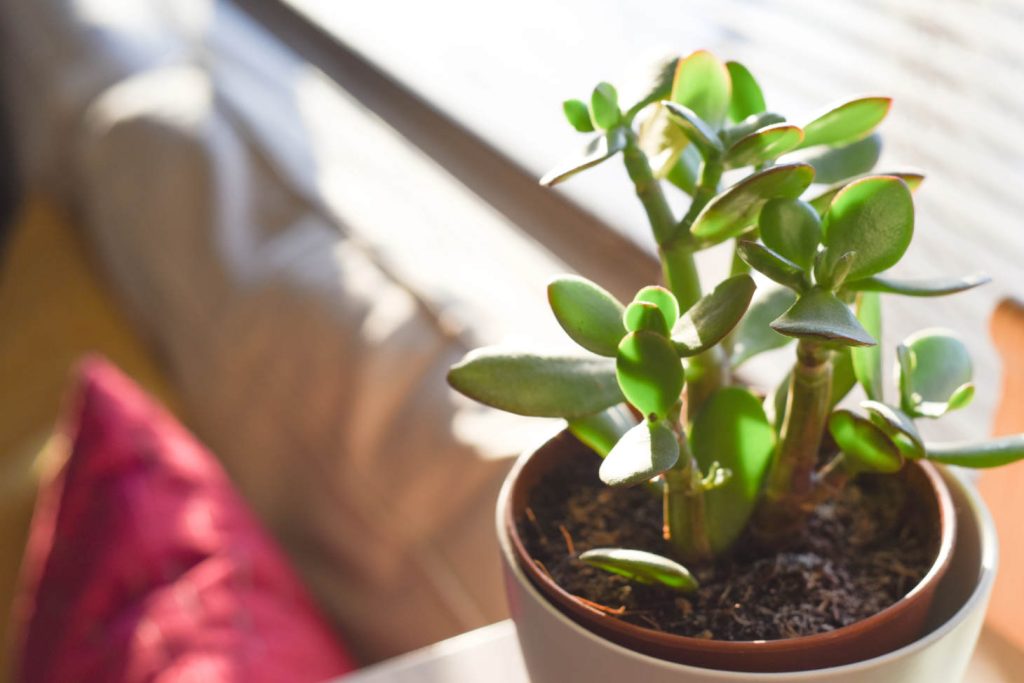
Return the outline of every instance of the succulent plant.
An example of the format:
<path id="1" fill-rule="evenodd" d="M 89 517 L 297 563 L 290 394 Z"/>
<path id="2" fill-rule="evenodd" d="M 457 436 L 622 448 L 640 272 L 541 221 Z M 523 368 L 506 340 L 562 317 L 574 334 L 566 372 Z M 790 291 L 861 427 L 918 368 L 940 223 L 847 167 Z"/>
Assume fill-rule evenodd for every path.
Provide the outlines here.
<path id="1" fill-rule="evenodd" d="M 574 275 L 557 276 L 548 286 L 549 304 L 560 326 L 586 353 L 569 356 L 488 347 L 471 352 L 449 372 L 450 385 L 483 403 L 517 414 L 566 418 L 569 430 L 603 457 L 599 477 L 610 486 L 647 485 L 664 498 L 664 527 L 675 556 L 667 558 L 636 550 L 603 547 L 582 554 L 580 560 L 636 580 L 690 592 L 697 584 L 687 567 L 707 563 L 728 550 L 747 529 L 768 545 L 800 532 L 812 505 L 861 472 L 898 472 L 908 460 L 924 459 L 972 467 L 991 467 L 1024 458 L 1024 436 L 949 445 L 924 442 L 915 424 L 966 406 L 974 395 L 970 359 L 962 342 L 948 330 L 925 330 L 897 346 L 897 397 L 883 395 L 881 295 L 936 297 L 970 289 L 988 281 L 981 275 L 906 282 L 886 274 L 906 253 L 914 232 L 913 193 L 924 177 L 914 172 L 871 173 L 882 143 L 875 130 L 891 109 L 888 97 L 863 97 L 828 107 L 796 124 L 768 110 L 760 87 L 745 66 L 701 51 L 664 63 L 646 96 L 623 111 L 611 84 L 595 86 L 589 102 L 567 100 L 564 115 L 576 130 L 591 136 L 582 157 L 551 171 L 540 182 L 553 186 L 590 167 L 620 156 L 651 225 L 665 284 L 643 287 L 627 305 L 594 282 Z M 736 369 L 755 355 L 796 342 L 793 368 L 777 390 L 763 399 L 736 377 Z M 728 240 L 735 244 L 731 275 L 706 292 L 695 269 L 695 253 Z M 865 394 L 859 412 L 835 406 L 858 384 Z M 684 216 L 674 215 L 665 191 L 680 191 L 691 199 Z M 822 466 L 821 451 L 828 430 L 840 451 Z M 778 285 L 756 297 L 752 269 Z M 726 186 L 724 173 L 739 176 Z"/>

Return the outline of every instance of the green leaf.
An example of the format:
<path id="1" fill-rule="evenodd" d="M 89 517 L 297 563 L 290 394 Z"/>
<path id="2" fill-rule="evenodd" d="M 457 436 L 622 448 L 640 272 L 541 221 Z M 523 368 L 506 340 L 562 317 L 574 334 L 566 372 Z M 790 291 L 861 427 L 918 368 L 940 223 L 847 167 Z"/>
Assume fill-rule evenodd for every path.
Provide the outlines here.
<path id="1" fill-rule="evenodd" d="M 852 182 L 868 176 L 865 175 L 849 181 L 845 181 L 831 185 L 819 194 L 807 201 L 818 213 L 823 215 L 828 208 L 833 198 L 845 187 Z M 891 171 L 889 172 L 873 174 L 878 175 L 890 176 L 899 178 L 905 182 L 912 192 L 917 190 L 923 181 L 925 176 L 921 173 L 916 171 Z"/>
<path id="2" fill-rule="evenodd" d="M 610 451 L 599 467 L 599 476 L 604 483 L 610 486 L 631 486 L 645 482 L 671 468 L 678 460 L 680 449 L 675 434 L 662 422 L 645 420 L 626 432 Z"/>
<path id="3" fill-rule="evenodd" d="M 712 53 L 700 49 L 678 62 L 671 95 L 672 101 L 687 107 L 715 128 L 719 127 L 730 103 L 731 95 L 731 83 L 729 71 Z"/>
<path id="4" fill-rule="evenodd" d="M 585 148 L 583 156 L 557 166 L 542 177 L 539 182 L 542 186 L 552 187 L 583 171 L 599 164 L 625 149 L 627 142 L 626 132 L 622 128 L 616 127 L 603 134 L 595 136 Z"/>
<path id="5" fill-rule="evenodd" d="M 813 170 L 808 164 L 790 164 L 776 166 L 748 176 L 712 199 L 698 215 L 691 228 L 692 235 L 707 244 L 714 244 L 741 234 L 754 225 L 763 205 L 769 200 L 777 198 L 796 198 L 808 187 L 813 179 Z"/>
<path id="6" fill-rule="evenodd" d="M 981 273 L 961 277 L 957 277 L 911 280 L 903 280 L 874 276 L 846 282 L 843 288 L 849 291 L 872 291 L 918 297 L 928 297 L 941 296 L 966 291 L 990 282 L 991 278 Z"/>
<path id="7" fill-rule="evenodd" d="M 638 423 L 632 412 L 623 404 L 619 404 L 598 413 L 584 417 L 568 420 L 568 428 L 574 436 L 602 457 L 606 456 L 627 431 Z"/>
<path id="8" fill-rule="evenodd" d="M 564 275 L 556 278 L 549 283 L 547 290 L 550 305 L 558 322 L 568 335 L 582 347 L 599 355 L 613 357 L 617 355 L 618 344 L 626 333 L 622 320 L 624 307 L 614 296 L 593 282 L 575 275 Z"/>
<path id="9" fill-rule="evenodd" d="M 924 457 L 925 451 L 923 441 L 912 419 L 904 412 L 887 404 L 877 401 L 870 400 L 861 402 L 861 407 L 868 411 L 870 421 L 884 431 L 907 459 L 919 459 Z"/>
<path id="10" fill-rule="evenodd" d="M 747 390 L 739 387 L 726 387 L 715 392 L 704 404 L 695 416 L 691 431 L 690 442 L 692 451 L 702 471 L 710 471 L 715 462 L 732 472 L 730 479 L 721 486 L 705 494 L 706 518 L 713 552 L 717 554 L 728 548 L 738 537 L 745 527 L 756 504 L 763 480 L 775 446 L 775 431 L 769 423 L 759 399 Z"/>
<path id="11" fill-rule="evenodd" d="M 870 172 L 880 158 L 882 147 L 881 137 L 876 133 L 861 140 L 845 146 L 827 149 L 819 154 L 803 160 L 815 167 L 815 181 L 821 183 L 832 183 Z"/>
<path id="12" fill-rule="evenodd" d="M 772 423 L 777 433 L 781 433 L 782 428 L 786 415 L 788 398 L 792 381 L 792 371 L 789 371 L 776 387 L 771 397 L 772 413 Z M 767 405 L 768 399 L 766 398 L 764 405 Z"/>
<path id="13" fill-rule="evenodd" d="M 672 341 L 678 354 L 684 356 L 694 356 L 712 347 L 725 337 L 738 323 L 746 311 L 756 286 L 750 275 L 742 274 L 727 279 L 721 283 L 710 293 L 699 300 L 681 317 L 672 330 Z"/>
<path id="14" fill-rule="evenodd" d="M 671 121 L 684 133 L 687 138 L 697 146 L 705 157 L 709 154 L 721 154 L 724 150 L 722 142 L 710 125 L 698 116 L 695 112 L 684 106 L 674 102 L 665 100 L 663 103 Z"/>
<path id="15" fill-rule="evenodd" d="M 836 195 L 823 219 L 823 242 L 826 248 L 825 262 L 827 271 L 833 271 L 836 261 L 847 252 L 855 252 L 856 256 L 849 274 L 849 279 L 857 279 L 875 274 L 896 264 L 904 254 L 912 238 L 914 223 L 913 201 L 908 187 L 902 180 L 889 176 L 876 176 L 862 179 L 849 184 Z"/>
<path id="16" fill-rule="evenodd" d="M 684 370 L 672 343 L 666 338 L 648 330 L 628 333 L 619 346 L 616 364 L 616 375 L 623 394 L 645 416 L 655 415 L 664 419 L 679 399 L 684 382 Z"/>
<path id="17" fill-rule="evenodd" d="M 769 126 L 785 123 L 785 117 L 773 112 L 762 112 L 750 116 L 735 124 L 724 128 L 719 135 L 727 149 L 743 138 Z"/>
<path id="18" fill-rule="evenodd" d="M 880 345 L 851 349 L 852 359 L 855 376 L 869 398 L 878 401 L 883 400 L 882 375 L 882 354 Z M 857 318 L 868 333 L 877 340 L 881 340 L 882 323 L 881 300 L 879 294 L 872 292 L 862 292 L 857 296 L 855 308 Z"/>
<path id="19" fill-rule="evenodd" d="M 840 449 L 846 457 L 845 463 L 848 468 L 855 472 L 859 471 L 889 473 L 897 472 L 902 468 L 903 460 L 899 450 L 883 431 L 870 422 L 847 410 L 833 412 L 829 419 L 829 430 Z"/>
<path id="20" fill-rule="evenodd" d="M 608 130 L 618 125 L 621 119 L 621 113 L 618 106 L 618 96 L 614 87 L 603 81 L 596 86 L 591 96 L 590 111 L 593 122 L 599 129 Z"/>
<path id="21" fill-rule="evenodd" d="M 945 464 L 974 468 L 986 468 L 1003 466 L 1024 459 L 1024 435 L 1013 435 L 976 442 L 967 442 L 927 444 L 925 457 L 929 460 Z"/>
<path id="22" fill-rule="evenodd" d="M 740 323 L 733 339 L 732 364 L 734 368 L 758 354 L 784 346 L 792 341 L 792 338 L 781 335 L 770 328 L 769 324 L 791 307 L 796 299 L 795 293 L 789 289 L 781 288 L 772 291 L 753 303 Z"/>
<path id="23" fill-rule="evenodd" d="M 762 241 L 766 246 L 799 266 L 806 271 L 810 271 L 822 236 L 821 221 L 815 209 L 802 200 L 794 198 L 782 198 L 771 200 L 764 204 L 759 215 L 758 224 Z"/>
<path id="24" fill-rule="evenodd" d="M 622 402 L 623 395 L 618 386 L 613 361 L 601 358 L 548 355 L 511 350 L 498 347 L 485 347 L 470 352 L 448 372 L 448 382 L 456 390 L 484 404 L 510 412 L 530 416 L 576 418 L 587 416 Z"/>
<path id="25" fill-rule="evenodd" d="M 657 306 L 661 312 L 668 327 L 671 328 L 679 318 L 680 308 L 677 300 L 671 291 L 664 287 L 652 285 L 643 288 L 635 295 L 634 301 L 651 303 Z"/>
<path id="26" fill-rule="evenodd" d="M 888 113 L 891 105 L 891 97 L 865 97 L 850 101 L 834 107 L 813 118 L 804 127 L 805 137 L 801 147 L 809 147 L 822 144 L 834 146 L 848 144 L 866 137 L 878 126 Z"/>
<path id="27" fill-rule="evenodd" d="M 599 569 L 622 576 L 638 583 L 649 585 L 662 585 L 682 593 L 691 593 L 699 589 L 699 583 L 684 566 L 664 557 L 646 551 L 612 548 L 598 548 L 583 552 L 579 557 L 584 562 Z"/>
<path id="28" fill-rule="evenodd" d="M 759 243 L 747 240 L 739 240 L 736 245 L 736 252 L 741 259 L 751 267 L 776 282 L 799 292 L 807 288 L 809 284 L 804 273 L 798 265 Z"/>
<path id="29" fill-rule="evenodd" d="M 635 104 L 631 106 L 626 114 L 627 119 L 632 120 L 641 110 L 650 105 L 670 97 L 678 62 L 682 59 L 676 55 L 657 62 L 652 70 L 651 80 L 645 95 Z"/>
<path id="30" fill-rule="evenodd" d="M 867 333 L 847 306 L 830 292 L 819 287 L 814 287 L 798 297 L 796 303 L 782 316 L 771 324 L 772 328 L 782 334 L 793 337 L 813 339 L 831 345 L 865 346 L 875 344 L 875 340 Z"/>
<path id="31" fill-rule="evenodd" d="M 728 109 L 729 118 L 734 121 L 741 121 L 748 117 L 765 111 L 766 106 L 763 94 L 759 85 L 747 68 L 738 62 L 730 61 L 726 63 L 726 68 L 729 74 L 732 87 L 732 91 Z"/>
<path id="32" fill-rule="evenodd" d="M 761 164 L 775 159 L 798 146 L 803 137 L 802 129 L 790 124 L 780 123 L 753 132 L 738 140 L 730 147 L 726 153 L 725 159 L 727 166 L 733 168 Z"/>
<path id="33" fill-rule="evenodd" d="M 653 302 L 633 301 L 626 308 L 622 319 L 628 332 L 648 331 L 664 337 L 669 337 L 669 329 L 662 311 Z"/>
<path id="34" fill-rule="evenodd" d="M 840 347 L 833 352 L 832 369 L 832 377 L 830 395 L 830 410 L 843 400 L 856 384 L 850 347 Z"/>
<path id="35" fill-rule="evenodd" d="M 969 354 L 962 341 L 949 331 L 936 328 L 919 331 L 906 339 L 898 350 L 897 381 L 901 388 L 901 408 L 911 416 L 936 418 L 955 408 L 966 404 L 974 393 L 971 384 L 973 369 Z"/>
<path id="36" fill-rule="evenodd" d="M 839 191 L 855 180 L 868 177 L 866 174 L 857 178 L 836 183 L 827 187 L 818 195 L 806 201 L 822 216 L 828 209 L 828 205 L 839 195 Z M 925 180 L 925 175 L 916 171 L 888 171 L 884 173 L 876 173 L 872 175 L 890 175 L 903 181 L 910 189 L 911 193 L 920 187 Z"/>
<path id="37" fill-rule="evenodd" d="M 576 99 L 570 99 L 563 102 L 563 111 L 567 120 L 578 132 L 593 132 L 595 129 L 591 120 L 589 110 L 586 104 L 580 100 Z"/>
<path id="38" fill-rule="evenodd" d="M 665 176 L 665 179 L 687 194 L 692 195 L 696 187 L 702 159 L 695 145 L 687 145 L 678 156 L 671 168 Z"/>

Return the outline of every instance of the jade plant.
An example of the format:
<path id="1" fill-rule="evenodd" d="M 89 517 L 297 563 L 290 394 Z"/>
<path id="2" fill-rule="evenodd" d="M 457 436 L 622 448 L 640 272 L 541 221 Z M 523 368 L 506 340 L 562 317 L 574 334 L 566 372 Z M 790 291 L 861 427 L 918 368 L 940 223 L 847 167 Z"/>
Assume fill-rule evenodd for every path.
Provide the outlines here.
<path id="1" fill-rule="evenodd" d="M 584 351 L 577 355 L 559 355 L 493 347 L 474 350 L 450 370 L 449 383 L 457 390 L 488 405 L 522 415 L 565 418 L 571 432 L 603 457 L 598 475 L 609 486 L 645 485 L 664 498 L 664 533 L 674 557 L 625 548 L 594 549 L 581 554 L 583 562 L 639 581 L 691 592 L 698 584 L 687 567 L 706 565 L 729 550 L 744 533 L 772 548 L 801 532 L 812 509 L 861 472 L 897 473 L 907 461 L 921 459 L 971 467 L 991 467 L 1024 457 L 1024 436 L 957 444 L 925 443 L 914 423 L 967 406 L 974 393 L 970 358 L 960 339 L 940 329 L 921 331 L 897 345 L 896 397 L 883 393 L 881 296 L 937 297 L 970 289 L 988 281 L 983 275 L 905 281 L 886 274 L 905 255 L 914 231 L 913 193 L 924 177 L 912 172 L 871 173 L 882 145 L 875 130 L 890 110 L 890 98 L 858 97 L 793 123 L 768 109 L 757 81 L 743 65 L 700 51 L 664 64 L 646 95 L 623 110 L 614 86 L 600 82 L 587 102 L 566 100 L 563 113 L 575 130 L 592 136 L 582 158 L 546 174 L 541 183 L 553 186 L 590 167 L 620 156 L 649 221 L 665 283 L 642 288 L 627 305 L 590 280 L 571 275 L 556 277 L 548 287 L 549 304 L 560 326 Z M 777 390 L 762 397 L 739 379 L 736 370 L 753 356 L 796 342 L 793 367 Z M 697 252 L 731 241 L 734 255 L 730 276 L 706 291 L 694 265 Z M 857 384 L 865 396 L 858 410 L 836 407 Z M 679 191 L 690 201 L 680 217 L 672 209 L 666 193 Z M 752 270 L 778 286 L 756 296 Z"/>

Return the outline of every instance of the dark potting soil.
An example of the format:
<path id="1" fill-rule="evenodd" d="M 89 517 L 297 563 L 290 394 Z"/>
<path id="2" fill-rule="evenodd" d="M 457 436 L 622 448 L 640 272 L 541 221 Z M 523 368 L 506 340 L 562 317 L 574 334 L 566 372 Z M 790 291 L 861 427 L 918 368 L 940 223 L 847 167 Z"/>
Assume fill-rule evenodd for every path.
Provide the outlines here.
<path id="1" fill-rule="evenodd" d="M 634 548 L 671 556 L 667 542 L 662 537 L 662 501 L 644 487 L 613 489 L 602 484 L 596 475 L 600 460 L 583 453 L 553 469 L 532 492 L 526 519 L 519 521 L 519 532 L 531 557 L 568 593 L 601 606 L 627 622 L 680 635 L 733 641 L 784 638 L 827 632 L 875 614 L 905 595 L 926 574 L 935 553 L 926 530 L 904 515 L 908 495 L 897 477 L 862 476 L 836 500 L 820 505 L 810 520 L 806 534 L 782 551 L 761 550 L 750 539 L 740 538 L 731 555 L 713 566 L 694 571 L 702 586 L 696 593 L 683 596 L 666 588 L 641 585 L 588 566 L 576 558 L 580 552 L 597 547 Z"/>

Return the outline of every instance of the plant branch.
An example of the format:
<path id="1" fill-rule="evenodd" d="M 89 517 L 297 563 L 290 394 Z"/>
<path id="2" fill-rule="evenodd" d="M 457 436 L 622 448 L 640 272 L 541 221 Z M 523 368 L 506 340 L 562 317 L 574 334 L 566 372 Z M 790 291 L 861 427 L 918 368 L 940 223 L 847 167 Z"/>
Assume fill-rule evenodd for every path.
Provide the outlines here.
<path id="1" fill-rule="evenodd" d="M 680 449 L 679 461 L 674 467 L 665 473 L 664 516 L 667 538 L 679 559 L 685 564 L 697 564 L 709 561 L 712 557 L 707 527 L 704 493 L 700 469 L 689 447 L 685 433 L 677 423 L 676 431 Z"/>
<path id="2" fill-rule="evenodd" d="M 763 498 L 759 508 L 754 530 L 763 540 L 777 540 L 791 535 L 802 527 L 813 492 L 815 479 L 814 472 L 830 408 L 832 365 L 831 352 L 812 341 L 801 339 L 797 348 L 797 357 L 787 401 L 787 410 L 781 433 L 781 437 L 768 476 Z"/>

